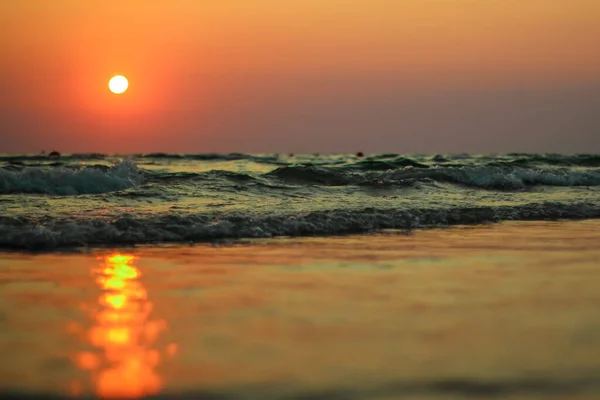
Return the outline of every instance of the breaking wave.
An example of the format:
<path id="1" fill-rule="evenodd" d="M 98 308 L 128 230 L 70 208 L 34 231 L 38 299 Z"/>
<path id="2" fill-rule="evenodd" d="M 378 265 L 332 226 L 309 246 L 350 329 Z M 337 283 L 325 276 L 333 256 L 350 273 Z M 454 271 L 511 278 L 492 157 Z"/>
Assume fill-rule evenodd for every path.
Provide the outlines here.
<path id="1" fill-rule="evenodd" d="M 422 169 L 418 169 L 410 167 L 399 170 L 389 170 L 385 172 L 374 172 L 360 173 L 352 172 L 347 169 L 338 169 L 308 166 L 278 168 L 267 175 L 287 181 L 298 183 L 332 185 L 392 185 L 405 186 L 420 182 L 430 182 L 453 183 L 485 189 L 520 190 L 530 186 L 540 185 L 555 186 L 600 186 L 600 172 L 595 171 L 540 170 L 534 169 L 491 167 L 441 167 Z"/>
<path id="2" fill-rule="evenodd" d="M 385 171 L 357 171 L 350 167 L 298 166 L 283 166 L 263 174 L 215 170 L 204 172 L 142 172 L 148 181 L 158 183 L 179 182 L 200 184 L 208 182 L 235 182 L 250 187 L 257 184 L 272 187 L 283 185 L 310 185 L 313 190 L 318 190 L 317 186 L 351 186 L 395 187 L 412 186 L 418 183 L 432 184 L 436 182 L 453 184 L 489 190 L 521 190 L 537 185 L 554 186 L 600 186 L 600 171 L 594 170 L 573 171 L 562 169 L 535 169 L 504 167 L 446 167 L 389 169 Z M 243 190 L 245 186 L 238 186 L 238 189 Z"/>
<path id="3" fill-rule="evenodd" d="M 368 208 L 353 210 L 334 210 L 317 212 L 269 214 L 249 213 L 198 213 L 186 215 L 164 214 L 146 218 L 126 215 L 109 220 L 99 218 L 79 219 L 48 219 L 42 223 L 9 217 L 0 217 L 0 247 L 17 248 L 35 250 L 49 250 L 65 246 L 122 245 L 169 242 L 208 242 L 220 239 L 263 238 L 278 236 L 322 236 L 369 232 L 385 229 L 411 229 L 446 226 L 458 224 L 477 224 L 507 220 L 542 220 L 600 218 L 600 206 L 583 203 L 569 204 L 550 202 L 518 206 L 458 207 L 435 209 L 380 209 Z"/>
<path id="4" fill-rule="evenodd" d="M 52 168 L 36 167 L 27 167 L 16 169 L 0 168 L 0 194 L 23 193 L 62 195 L 96 194 L 122 190 L 141 184 L 142 176 L 133 162 L 125 161 L 111 167 L 97 166 L 75 170 L 63 167 Z"/>

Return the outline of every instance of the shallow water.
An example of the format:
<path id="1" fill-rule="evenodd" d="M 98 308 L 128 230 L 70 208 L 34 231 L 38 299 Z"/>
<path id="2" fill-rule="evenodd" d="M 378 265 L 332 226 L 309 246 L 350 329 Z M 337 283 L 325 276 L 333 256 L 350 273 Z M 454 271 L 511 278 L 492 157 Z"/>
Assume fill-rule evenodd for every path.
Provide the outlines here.
<path id="1" fill-rule="evenodd" d="M 416 232 L 324 238 L 262 239 L 226 246 L 175 246 L 99 249 L 83 252 L 38 254 L 0 253 L 0 391 L 7 393 L 62 395 L 93 395 L 116 398 L 161 395 L 209 399 L 367 399 L 496 397 L 514 399 L 597 399 L 600 392 L 600 220 L 574 222 L 517 222 Z"/>

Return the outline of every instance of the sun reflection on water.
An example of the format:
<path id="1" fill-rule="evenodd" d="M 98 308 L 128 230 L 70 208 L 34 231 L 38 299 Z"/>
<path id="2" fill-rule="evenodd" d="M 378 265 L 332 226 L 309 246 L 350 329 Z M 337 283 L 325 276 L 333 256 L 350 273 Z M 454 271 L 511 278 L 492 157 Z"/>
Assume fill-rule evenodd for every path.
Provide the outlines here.
<path id="1" fill-rule="evenodd" d="M 164 320 L 151 318 L 153 303 L 148 300 L 148 294 L 140 279 L 142 273 L 136 265 L 137 259 L 134 255 L 114 254 L 103 258 L 103 266 L 93 270 L 97 283 L 103 292 L 98 299 L 98 306 L 93 313 L 93 326 L 86 332 L 86 342 L 96 350 L 77 353 L 76 362 L 79 369 L 90 371 L 95 394 L 105 398 L 136 398 L 158 393 L 164 385 L 156 369 L 165 357 L 173 357 L 177 349 L 176 344 L 169 344 L 162 350 L 157 349 L 156 342 L 159 336 L 168 327 Z"/>

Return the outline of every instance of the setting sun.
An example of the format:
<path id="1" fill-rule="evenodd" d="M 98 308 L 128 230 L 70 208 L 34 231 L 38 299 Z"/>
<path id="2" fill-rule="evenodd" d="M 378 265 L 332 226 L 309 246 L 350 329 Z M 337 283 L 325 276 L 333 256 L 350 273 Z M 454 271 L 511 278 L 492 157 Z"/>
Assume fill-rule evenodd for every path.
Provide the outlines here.
<path id="1" fill-rule="evenodd" d="M 108 86 L 109 86 L 110 91 L 116 94 L 121 94 L 125 92 L 128 88 L 128 82 L 127 78 L 121 75 L 117 75 L 110 79 Z"/>

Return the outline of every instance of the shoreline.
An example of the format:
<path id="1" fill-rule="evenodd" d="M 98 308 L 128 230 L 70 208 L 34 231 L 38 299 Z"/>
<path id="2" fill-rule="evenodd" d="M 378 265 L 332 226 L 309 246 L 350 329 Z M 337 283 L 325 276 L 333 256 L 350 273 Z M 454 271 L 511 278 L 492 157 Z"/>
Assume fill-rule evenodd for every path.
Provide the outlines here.
<path id="1" fill-rule="evenodd" d="M 249 247 L 283 243 L 287 241 L 295 242 L 309 240 L 343 239 L 356 237 L 371 238 L 394 236 L 411 236 L 423 232 L 442 230 L 450 231 L 461 229 L 474 229 L 500 225 L 517 224 L 526 227 L 532 224 L 536 227 L 545 223 L 561 224 L 600 221 L 600 216 L 593 217 L 549 219 L 507 220 L 480 222 L 468 224 L 462 223 L 440 226 L 423 226 L 410 229 L 392 228 L 386 228 L 374 231 L 341 233 L 328 235 L 284 235 L 269 237 L 255 237 L 221 238 L 211 240 L 191 242 L 165 241 L 161 242 L 121 243 L 96 244 L 81 246 L 74 245 L 45 249 L 32 249 L 20 247 L 8 247 L 0 246 L 0 254 L 22 254 L 35 255 L 56 254 L 73 255 L 93 253 L 98 251 L 127 250 L 131 251 L 149 249 L 184 249 L 200 247 L 221 248 L 227 248 L 237 246 Z"/>
<path id="2" fill-rule="evenodd" d="M 43 223 L 24 223 L 20 219 L 0 216 L 0 250 L 51 251 L 67 248 L 106 246 L 113 247 L 165 243 L 193 244 L 200 243 L 216 243 L 222 240 L 232 240 L 286 237 L 328 237 L 342 235 L 370 233 L 391 229 L 411 231 L 418 229 L 443 228 L 459 225 L 474 225 L 508 221 L 543 221 L 600 219 L 600 204 L 579 202 L 571 204 L 544 202 L 516 206 L 480 207 L 461 207 L 434 209 L 379 209 L 367 208 L 355 210 L 338 210 L 311 212 L 301 215 L 243 216 L 235 213 L 219 214 L 165 215 L 143 219 L 137 219 L 126 216 L 109 221 L 98 219 L 62 220 L 47 221 Z"/>

